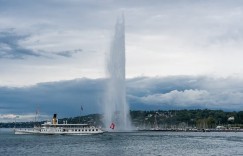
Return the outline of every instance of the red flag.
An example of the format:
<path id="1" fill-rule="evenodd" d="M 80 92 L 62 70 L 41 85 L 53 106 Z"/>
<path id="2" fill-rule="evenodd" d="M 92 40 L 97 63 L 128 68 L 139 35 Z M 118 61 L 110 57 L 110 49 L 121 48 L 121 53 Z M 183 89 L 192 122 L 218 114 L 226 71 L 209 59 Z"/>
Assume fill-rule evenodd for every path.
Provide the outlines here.
<path id="1" fill-rule="evenodd" d="M 113 129 L 115 128 L 115 124 L 113 123 L 111 123 L 110 128 Z"/>

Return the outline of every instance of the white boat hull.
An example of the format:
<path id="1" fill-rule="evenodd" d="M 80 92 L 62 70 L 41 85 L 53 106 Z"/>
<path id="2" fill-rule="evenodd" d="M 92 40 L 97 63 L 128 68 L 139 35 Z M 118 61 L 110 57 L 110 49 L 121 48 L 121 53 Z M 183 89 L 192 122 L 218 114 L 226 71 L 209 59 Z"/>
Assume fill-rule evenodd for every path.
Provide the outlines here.
<path id="1" fill-rule="evenodd" d="M 29 128 L 30 129 L 25 128 L 23 129 L 14 129 L 14 133 L 17 134 L 37 134 L 41 132 L 38 130 L 36 130 L 32 128 L 33 129 Z"/>
<path id="2" fill-rule="evenodd" d="M 53 129 L 48 129 L 44 131 L 39 130 L 31 128 L 25 128 L 21 129 L 22 128 L 18 129 L 14 129 L 14 133 L 17 134 L 21 134 L 19 135 L 26 134 L 24 135 L 29 134 L 35 134 L 52 135 L 90 135 L 101 134 L 105 132 L 100 130 L 96 131 L 90 131 L 87 132 L 83 131 L 85 132 L 79 131 L 75 132 L 71 131 L 64 131 L 66 132 L 61 131 L 58 129 L 57 128 Z"/>

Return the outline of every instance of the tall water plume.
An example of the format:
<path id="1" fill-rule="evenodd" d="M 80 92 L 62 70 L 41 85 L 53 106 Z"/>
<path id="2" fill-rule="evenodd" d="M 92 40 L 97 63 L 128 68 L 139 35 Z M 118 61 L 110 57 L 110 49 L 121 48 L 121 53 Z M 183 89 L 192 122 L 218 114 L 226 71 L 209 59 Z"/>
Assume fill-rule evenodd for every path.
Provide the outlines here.
<path id="1" fill-rule="evenodd" d="M 115 125 L 115 128 L 113 130 L 118 131 L 124 131 L 131 130 L 131 124 L 130 120 L 129 107 L 126 100 L 126 96 L 125 71 L 125 28 L 124 17 L 123 15 L 120 17 L 118 17 L 117 22 L 115 26 L 115 30 L 114 37 L 111 44 L 110 52 L 107 59 L 107 73 L 108 79 L 106 99 L 105 103 L 104 118 L 104 122 L 107 130 L 111 130 L 110 127 L 111 124 Z"/>

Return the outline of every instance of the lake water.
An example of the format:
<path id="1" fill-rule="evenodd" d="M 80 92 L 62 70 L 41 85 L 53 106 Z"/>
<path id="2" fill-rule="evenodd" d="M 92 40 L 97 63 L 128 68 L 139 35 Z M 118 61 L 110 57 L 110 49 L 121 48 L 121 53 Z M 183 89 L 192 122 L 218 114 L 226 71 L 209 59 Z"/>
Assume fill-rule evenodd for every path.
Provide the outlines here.
<path id="1" fill-rule="evenodd" d="M 14 135 L 10 129 L 0 129 L 0 155 L 8 156 L 9 155 L 13 156 L 20 155 L 55 155 L 64 156 L 71 155 L 83 155 L 120 156 L 129 155 L 127 156 L 151 155 L 160 156 L 158 155 L 167 156 L 183 155 L 186 156 L 208 155 L 217 156 L 230 156 L 243 155 L 243 132 L 233 133 L 235 132 L 144 132 L 122 133 L 106 133 L 101 135 L 85 136 L 69 136 L 47 135 L 49 136 L 41 135 Z"/>

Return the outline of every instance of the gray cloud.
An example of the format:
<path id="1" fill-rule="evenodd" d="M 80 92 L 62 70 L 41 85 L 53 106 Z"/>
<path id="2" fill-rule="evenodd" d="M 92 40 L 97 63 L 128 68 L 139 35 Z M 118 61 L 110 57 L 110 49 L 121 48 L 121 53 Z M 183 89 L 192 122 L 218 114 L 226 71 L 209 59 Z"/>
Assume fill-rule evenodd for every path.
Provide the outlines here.
<path id="1" fill-rule="evenodd" d="M 200 108 L 232 110 L 238 111 L 242 109 L 243 93 L 243 87 L 241 87 L 243 80 L 234 78 L 218 79 L 200 76 L 196 77 L 188 76 L 174 76 L 172 77 L 157 77 L 153 78 L 145 77 L 141 77 L 127 80 L 127 99 L 131 109 L 140 109 L 144 110 L 159 109 L 193 109 Z M 39 105 L 41 113 L 49 115 L 55 112 L 63 116 L 72 116 L 79 115 L 80 111 L 79 109 L 82 104 L 84 110 L 83 114 L 96 113 L 102 113 L 102 107 L 104 100 L 106 81 L 105 79 L 78 79 L 74 80 L 57 82 L 41 83 L 34 86 L 19 88 L 0 87 L 0 114 L 22 114 L 35 112 L 36 105 Z"/>
<path id="2" fill-rule="evenodd" d="M 26 40 L 30 37 L 32 36 L 28 35 L 20 35 L 13 31 L 15 30 L 11 29 L 8 29 L 10 30 L 0 32 L 0 60 L 1 58 L 14 59 L 23 59 L 27 57 L 42 57 L 51 58 L 56 55 L 59 56 L 68 57 L 72 57 L 73 55 L 82 51 L 82 49 L 69 50 L 56 52 L 49 52 L 41 50 L 35 50 L 28 48 L 25 47 L 20 44 L 20 42 Z"/>
<path id="3" fill-rule="evenodd" d="M 71 57 L 75 54 L 83 51 L 81 50 L 83 49 L 75 49 L 77 50 L 67 51 L 63 51 L 55 53 L 57 55 L 65 57 Z"/>
<path id="4" fill-rule="evenodd" d="M 42 55 L 32 50 L 21 46 L 19 42 L 23 40 L 25 40 L 30 36 L 28 35 L 19 35 L 17 34 L 13 31 L 7 31 L 3 32 L 0 32 L 0 58 L 20 59 L 22 59 L 27 56 L 41 57 L 40 56 Z"/>
<path id="5" fill-rule="evenodd" d="M 155 0 L 149 1 L 145 0 L 123 1 L 110 0 L 104 1 L 80 0 L 82 1 L 72 0 L 68 1 L 62 0 L 50 0 L 34 1 L 30 0 L 20 1 L 12 1 L 0 0 L 0 29 L 6 29 L 13 26 L 14 30 L 0 32 L 0 58 L 21 59 L 28 57 L 38 58 L 47 56 L 51 58 L 60 56 L 70 58 L 79 52 L 79 46 L 88 51 L 97 51 L 101 53 L 107 50 L 109 34 L 112 31 L 117 14 L 124 10 L 126 17 L 126 26 L 127 73 L 129 77 L 143 74 L 148 75 L 209 74 L 215 73 L 220 75 L 227 76 L 233 73 L 242 74 L 242 35 L 243 1 L 239 0 L 232 1 L 226 0 L 214 1 L 208 0 L 202 1 L 188 0 L 184 1 L 180 0 Z M 242 108 L 242 80 L 235 78 L 213 78 L 202 76 L 172 76 L 168 77 L 140 77 L 127 80 L 127 97 L 132 109 L 144 109 L 199 108 L 226 109 L 237 110 Z M 80 103 L 87 104 L 87 113 L 95 112 L 97 107 L 102 103 L 102 97 L 105 79 L 89 80 L 82 79 L 73 81 L 63 81 L 52 83 L 44 83 L 25 88 L 0 88 L 0 104 L 1 112 L 33 112 L 35 103 L 40 103 L 44 113 L 50 113 L 54 109 L 65 114 L 75 114 L 75 110 Z M 95 63 L 104 56 L 98 55 L 84 55 L 69 62 L 61 58 L 56 62 L 52 62 L 55 66 L 50 67 L 50 61 L 42 60 L 25 60 L 24 69 L 16 73 L 16 67 L 21 67 L 22 62 L 2 61 L 0 69 L 3 74 L 0 81 L 2 85 L 11 80 L 13 84 L 27 78 L 19 76 L 26 72 L 30 80 L 38 79 L 33 82 L 43 82 L 43 78 L 39 79 L 40 71 L 49 71 L 43 75 L 45 81 L 54 80 L 71 79 L 65 76 L 74 73 L 71 78 L 81 75 L 98 77 L 102 74 L 93 76 L 101 71 L 102 65 Z M 39 61 L 38 68 L 27 69 Z M 20 43 L 27 40 L 30 47 L 26 47 Z M 76 69 L 67 74 L 67 69 Z M 57 75 L 48 77 L 48 72 Z M 33 44 L 36 40 L 40 41 Z"/>
<path id="6" fill-rule="evenodd" d="M 200 108 L 219 109 L 236 110 L 240 110 L 243 104 L 242 102 L 243 98 L 243 87 L 240 85 L 243 84 L 243 80 L 235 78 L 213 78 L 202 76 L 175 76 L 171 77 L 160 78 L 162 77 L 153 78 L 149 78 L 143 77 L 129 80 L 127 88 L 128 94 L 128 98 L 131 104 L 136 107 L 140 104 L 146 106 L 146 108 L 155 106 L 162 108 L 168 109 L 175 108 L 175 109 L 182 108 Z"/>
<path id="7" fill-rule="evenodd" d="M 103 80 L 76 79 L 78 80 L 55 82 L 45 83 L 41 83 L 34 86 L 19 88 L 0 87 L 0 107 L 5 108 L 0 110 L 0 114 L 12 113 L 13 114 L 22 114 L 35 112 L 36 106 L 40 107 L 40 112 L 43 114 L 51 114 L 54 112 L 56 112 L 63 116 L 74 116 L 80 114 L 80 106 L 82 105 L 86 113 L 92 113 L 99 112 L 99 104 L 103 100 L 101 100 L 104 88 L 103 84 Z"/>
<path id="8" fill-rule="evenodd" d="M 126 47 L 128 59 L 127 64 L 129 69 L 127 73 L 129 77 L 135 76 L 143 74 L 149 76 L 161 75 L 206 74 L 216 73 L 222 76 L 228 76 L 234 72 L 242 74 L 241 66 L 243 62 L 238 58 L 242 58 L 242 29 L 243 23 L 241 19 L 243 18 L 242 7 L 243 2 L 239 0 L 232 2 L 227 0 L 215 1 L 207 0 L 203 1 L 187 0 L 177 0 L 173 1 L 169 0 L 154 0 L 150 1 L 144 0 L 125 1 L 109 0 L 102 1 L 76 0 L 67 1 L 63 0 L 46 0 L 34 2 L 30 0 L 20 1 L 12 0 L 14 1 L 1 1 L 0 10 L 0 28 L 6 28 L 13 27 L 20 34 L 31 34 L 27 43 L 32 49 L 21 46 L 27 54 L 40 55 L 47 54 L 38 52 L 57 53 L 58 56 L 69 57 L 75 54 L 72 49 L 79 49 L 80 45 L 84 51 L 96 51 L 103 54 L 108 48 L 109 40 L 115 21 L 117 15 L 123 10 L 126 17 Z M 73 62 L 77 67 L 81 61 L 91 69 L 102 69 L 82 56 L 79 62 Z M 10 73 L 4 81 L 8 81 L 8 77 L 15 77 L 14 73 Z M 103 58 L 97 55 L 92 57 L 85 54 L 88 58 Z M 6 51 L 9 47 L 4 44 L 0 45 Z M 64 79 L 65 74 L 55 79 L 58 80 Z M 94 74 L 84 73 L 88 77 L 93 77 Z M 11 54 L 10 56 L 17 58 L 21 56 Z M 1 56 L 7 57 L 5 51 Z M 66 59 L 60 60 L 65 64 Z M 38 43 L 32 43 L 38 40 Z M 43 64 L 47 61 L 43 60 Z M 97 77 L 104 75 L 100 74 Z"/>

